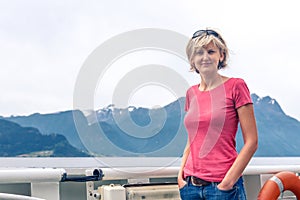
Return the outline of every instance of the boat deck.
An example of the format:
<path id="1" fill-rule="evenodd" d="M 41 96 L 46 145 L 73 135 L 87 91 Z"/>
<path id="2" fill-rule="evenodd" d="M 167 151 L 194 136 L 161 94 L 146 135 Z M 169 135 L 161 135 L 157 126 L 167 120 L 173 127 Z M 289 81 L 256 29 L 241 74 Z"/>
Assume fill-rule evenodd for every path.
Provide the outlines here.
<path id="1" fill-rule="evenodd" d="M 176 187 L 177 173 L 179 169 L 181 159 L 173 157 L 121 157 L 88 157 L 83 158 L 0 158 L 0 193 L 10 193 L 20 195 L 39 197 L 42 199 L 56 200 L 60 199 L 67 200 L 84 200 L 82 199 L 93 200 L 100 199 L 98 188 L 105 185 L 116 184 L 157 183 L 163 183 L 174 184 L 169 191 L 173 192 Z M 255 157 L 250 162 L 244 173 L 245 184 L 249 200 L 256 199 L 258 193 L 263 183 L 267 180 L 274 174 L 281 171 L 291 171 L 296 173 L 300 173 L 300 158 L 296 157 L 269 158 Z M 104 175 L 102 180 L 88 181 L 64 181 L 61 179 L 63 174 L 69 177 L 92 177 L 94 170 L 101 170 Z M 279 199 L 296 199 L 290 192 L 284 192 L 284 195 Z M 179 199 L 170 197 L 164 199 Z"/>

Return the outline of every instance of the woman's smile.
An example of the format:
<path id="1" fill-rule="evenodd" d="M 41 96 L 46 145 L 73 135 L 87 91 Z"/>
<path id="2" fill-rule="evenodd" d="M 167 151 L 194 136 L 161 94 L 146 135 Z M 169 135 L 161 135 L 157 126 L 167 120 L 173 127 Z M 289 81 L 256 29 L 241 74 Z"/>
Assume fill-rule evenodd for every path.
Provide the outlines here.
<path id="1" fill-rule="evenodd" d="M 205 66 L 209 66 L 213 64 L 210 62 L 202 62 L 204 63 L 200 63 L 200 65 Z"/>

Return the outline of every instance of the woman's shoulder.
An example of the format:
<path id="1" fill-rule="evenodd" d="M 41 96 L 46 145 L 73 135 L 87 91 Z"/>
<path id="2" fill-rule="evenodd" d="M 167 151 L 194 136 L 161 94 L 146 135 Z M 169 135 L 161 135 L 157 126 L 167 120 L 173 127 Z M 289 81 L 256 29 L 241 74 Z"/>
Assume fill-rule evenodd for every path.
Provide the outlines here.
<path id="1" fill-rule="evenodd" d="M 243 80 L 245 79 L 235 77 L 231 77 L 227 79 L 229 80 L 225 81 L 234 85 L 245 84 L 247 83 Z"/>
<path id="2" fill-rule="evenodd" d="M 197 88 L 199 88 L 199 84 L 194 84 L 196 85 L 192 85 L 187 89 L 186 93 L 186 96 L 192 96 L 196 95 L 196 94 L 199 89 Z"/>

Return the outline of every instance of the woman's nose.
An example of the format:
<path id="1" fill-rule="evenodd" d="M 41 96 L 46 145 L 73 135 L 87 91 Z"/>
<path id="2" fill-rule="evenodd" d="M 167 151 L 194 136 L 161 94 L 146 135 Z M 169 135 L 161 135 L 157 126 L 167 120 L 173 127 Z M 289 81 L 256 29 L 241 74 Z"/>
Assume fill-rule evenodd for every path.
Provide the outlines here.
<path id="1" fill-rule="evenodd" d="M 207 53 L 206 50 L 203 54 L 203 58 L 206 59 L 210 58 L 209 57 L 208 51 Z"/>

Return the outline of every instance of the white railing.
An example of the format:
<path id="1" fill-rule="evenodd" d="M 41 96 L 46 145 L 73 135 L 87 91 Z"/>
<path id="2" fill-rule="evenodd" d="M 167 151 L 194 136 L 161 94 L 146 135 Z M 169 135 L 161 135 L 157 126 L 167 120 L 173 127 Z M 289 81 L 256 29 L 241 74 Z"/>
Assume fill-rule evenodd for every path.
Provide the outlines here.
<path id="1" fill-rule="evenodd" d="M 53 168 L 8 168 L 10 169 L 5 168 L 4 169 L 0 169 L 0 183 L 23 183 L 28 182 L 32 183 L 37 182 L 59 182 L 61 181 L 63 176 L 66 172 L 66 170 L 61 168 L 57 169 Z"/>
<path id="2" fill-rule="evenodd" d="M 30 183 L 31 189 L 30 193 L 34 197 L 28 197 L 24 195 L 10 194 L 4 193 L 0 193 L 0 199 L 7 200 L 11 199 L 36 200 L 46 199 L 49 200 L 57 200 L 60 198 L 59 189 L 59 183 L 62 179 L 66 172 L 64 169 L 46 168 L 4 168 L 0 170 L 0 184 L 23 183 Z M 40 198 L 34 198 L 38 196 Z"/>
<path id="3" fill-rule="evenodd" d="M 50 200 L 59 200 L 61 191 L 59 186 L 63 176 L 67 173 L 68 176 L 92 176 L 95 169 L 101 169 L 104 175 L 103 181 L 131 179 L 146 180 L 150 178 L 169 178 L 176 177 L 180 166 L 180 159 L 176 158 L 89 158 L 38 158 L 32 159 L 4 158 L 0 158 L 0 184 L 15 183 L 30 183 L 30 194 L 35 197 Z M 264 181 L 261 176 L 267 176 L 282 171 L 291 171 L 296 173 L 300 173 L 300 158 L 253 158 L 244 172 L 244 177 L 248 198 L 249 200 L 256 199 L 258 193 Z M 88 199 L 88 191 L 95 189 L 91 180 L 86 184 L 87 198 Z M 70 186 L 70 192 L 74 193 L 77 190 L 73 190 Z M 19 168 L 13 167 L 19 164 Z M 36 168 L 31 167 L 36 166 Z"/>

